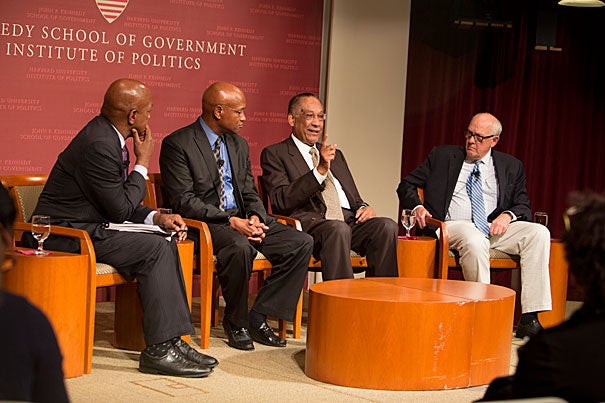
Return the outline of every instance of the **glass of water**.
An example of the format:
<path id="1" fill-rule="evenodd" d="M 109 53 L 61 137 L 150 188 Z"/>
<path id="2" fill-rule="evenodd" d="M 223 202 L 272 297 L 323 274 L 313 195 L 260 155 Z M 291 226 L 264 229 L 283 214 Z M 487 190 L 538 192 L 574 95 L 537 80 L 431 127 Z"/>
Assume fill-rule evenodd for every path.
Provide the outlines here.
<path id="1" fill-rule="evenodd" d="M 48 252 L 43 250 L 43 244 L 50 234 L 51 227 L 50 222 L 50 216 L 42 215 L 33 215 L 32 218 L 32 227 L 31 231 L 33 236 L 37 241 L 38 245 L 35 255 L 48 255 Z"/>
<path id="2" fill-rule="evenodd" d="M 534 215 L 534 222 L 542 225 L 547 226 L 548 224 L 548 214 L 545 212 L 535 212 Z"/>
<path id="3" fill-rule="evenodd" d="M 415 217 L 411 209 L 403 209 L 401 215 L 401 222 L 406 231 L 406 238 L 411 238 L 410 234 L 410 230 L 414 227 L 415 223 Z"/>

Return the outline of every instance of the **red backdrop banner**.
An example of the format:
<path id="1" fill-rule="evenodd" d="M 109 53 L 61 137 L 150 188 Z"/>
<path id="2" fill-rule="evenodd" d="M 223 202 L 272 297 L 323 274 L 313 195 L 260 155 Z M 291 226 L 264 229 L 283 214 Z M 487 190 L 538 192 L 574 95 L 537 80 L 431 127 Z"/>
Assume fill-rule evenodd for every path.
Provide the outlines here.
<path id="1" fill-rule="evenodd" d="M 163 138 L 174 130 L 194 121 L 201 113 L 201 93 L 213 81 L 227 81 L 238 85 L 247 95 L 247 123 L 240 134 L 249 141 L 254 175 L 260 174 L 259 155 L 262 148 L 289 135 L 286 115 L 289 98 L 299 92 L 319 92 L 323 0 L 285 0 L 246 1 L 236 0 L 63 0 L 56 2 L 29 0 L 17 2 L 3 1 L 0 7 L 0 151 L 0 174 L 31 173 L 49 173 L 58 154 L 87 122 L 99 113 L 105 90 L 111 82 L 120 77 L 139 79 L 152 89 L 154 104 L 150 125 L 155 142 L 155 156 L 150 167 L 151 172 L 159 172 L 157 158 Z"/>

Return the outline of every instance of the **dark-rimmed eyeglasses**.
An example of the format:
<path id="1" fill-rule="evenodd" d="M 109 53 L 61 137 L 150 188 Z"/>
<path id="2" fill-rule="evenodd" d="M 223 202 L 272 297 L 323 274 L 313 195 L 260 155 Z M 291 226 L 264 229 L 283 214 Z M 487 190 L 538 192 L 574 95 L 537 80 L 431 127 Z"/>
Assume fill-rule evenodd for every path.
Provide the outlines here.
<path id="1" fill-rule="evenodd" d="M 491 138 L 496 137 L 496 135 L 483 136 L 477 133 L 471 131 L 467 129 L 466 131 L 465 129 L 464 136 L 466 140 L 469 140 L 472 136 L 478 143 L 482 143 L 485 140 Z"/>

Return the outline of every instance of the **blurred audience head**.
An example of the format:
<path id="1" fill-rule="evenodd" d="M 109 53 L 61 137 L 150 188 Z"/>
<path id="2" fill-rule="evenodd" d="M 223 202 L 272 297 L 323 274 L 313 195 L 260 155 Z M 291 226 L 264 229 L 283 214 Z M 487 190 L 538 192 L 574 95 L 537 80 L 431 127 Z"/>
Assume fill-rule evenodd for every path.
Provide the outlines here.
<path id="1" fill-rule="evenodd" d="M 3 270 L 8 268 L 9 265 L 5 265 L 4 261 L 5 254 L 5 250 L 12 245 L 12 228 L 16 213 L 13 203 L 6 189 L 0 184 L 0 278 L 1 280 Z"/>
<path id="2" fill-rule="evenodd" d="M 563 239 L 565 246 L 566 257 L 569 265 L 570 273 L 575 277 L 576 281 L 586 292 L 585 303 L 597 309 L 605 308 L 605 194 L 572 194 L 571 199 L 571 207 L 567 210 L 565 215 L 566 229 Z"/>

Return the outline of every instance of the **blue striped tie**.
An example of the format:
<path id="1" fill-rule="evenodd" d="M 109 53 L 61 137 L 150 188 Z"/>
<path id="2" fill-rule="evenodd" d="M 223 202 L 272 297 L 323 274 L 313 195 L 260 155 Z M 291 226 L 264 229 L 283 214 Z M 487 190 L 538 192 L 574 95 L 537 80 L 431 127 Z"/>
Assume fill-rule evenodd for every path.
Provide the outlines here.
<path id="1" fill-rule="evenodd" d="M 473 169 L 467 180 L 466 189 L 471 202 L 472 219 L 475 225 L 485 236 L 489 238 L 489 227 L 485 210 L 482 187 L 481 175 L 479 169 L 479 165 L 482 161 L 476 161 Z"/>

